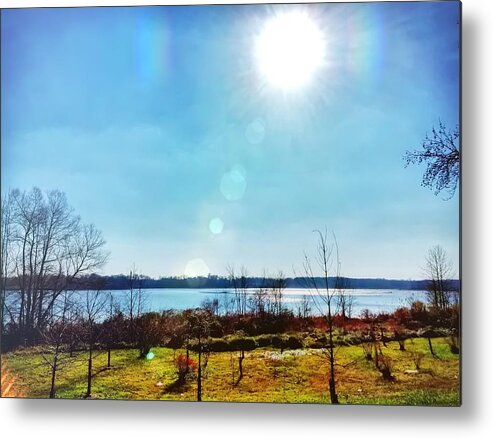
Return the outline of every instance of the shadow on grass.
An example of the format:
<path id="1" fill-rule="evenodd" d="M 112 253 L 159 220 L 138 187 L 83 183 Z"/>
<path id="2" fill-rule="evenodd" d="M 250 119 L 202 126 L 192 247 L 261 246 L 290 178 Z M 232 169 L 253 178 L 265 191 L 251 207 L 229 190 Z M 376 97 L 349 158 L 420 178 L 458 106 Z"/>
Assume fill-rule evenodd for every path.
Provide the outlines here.
<path id="1" fill-rule="evenodd" d="M 75 376 L 60 384 L 56 384 L 56 394 L 67 392 L 73 393 L 77 389 L 75 388 L 80 388 L 80 395 L 74 395 L 69 398 L 87 398 L 85 395 L 85 386 L 87 383 L 87 374 L 83 374 L 85 375 Z M 113 371 L 117 369 L 121 369 L 123 367 L 116 365 L 109 367 L 105 366 L 95 371 L 92 375 L 93 380 L 97 376 L 106 371 Z M 49 386 L 46 391 L 49 393 Z M 44 393 L 39 395 L 45 396 Z"/>
<path id="2" fill-rule="evenodd" d="M 105 366 L 99 369 L 92 374 L 92 376 L 93 378 L 106 371 L 114 371 L 119 370 L 125 368 L 121 365 L 112 365 L 110 366 Z"/>
<path id="3" fill-rule="evenodd" d="M 166 393 L 182 393 L 186 391 L 190 388 L 190 379 L 182 378 L 178 378 L 178 379 L 171 383 L 165 386 L 163 391 Z"/>

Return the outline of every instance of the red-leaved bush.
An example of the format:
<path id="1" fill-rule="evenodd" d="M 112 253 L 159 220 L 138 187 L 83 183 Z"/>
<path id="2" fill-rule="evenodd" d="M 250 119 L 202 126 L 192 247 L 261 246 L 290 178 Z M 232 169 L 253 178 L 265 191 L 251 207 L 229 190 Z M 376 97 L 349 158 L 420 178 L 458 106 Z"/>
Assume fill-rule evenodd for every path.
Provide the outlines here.
<path id="1" fill-rule="evenodd" d="M 193 372 L 197 370 L 197 365 L 196 361 L 189 357 L 187 359 L 187 355 L 181 354 L 175 359 L 175 364 L 179 378 L 184 378 L 188 373 Z"/>

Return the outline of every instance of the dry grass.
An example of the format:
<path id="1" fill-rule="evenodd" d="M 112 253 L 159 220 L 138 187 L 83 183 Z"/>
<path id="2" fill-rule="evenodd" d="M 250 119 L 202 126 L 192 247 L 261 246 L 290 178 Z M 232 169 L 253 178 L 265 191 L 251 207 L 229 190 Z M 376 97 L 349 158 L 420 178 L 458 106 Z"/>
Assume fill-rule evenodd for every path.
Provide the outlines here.
<path id="1" fill-rule="evenodd" d="M 337 354 L 337 389 L 341 403 L 364 404 L 400 404 L 459 405 L 459 357 L 451 353 L 446 339 L 433 340 L 438 358 L 431 357 L 425 339 L 414 339 L 407 345 L 408 351 L 399 351 L 398 342 L 390 342 L 381 352 L 392 360 L 394 381 L 385 381 L 372 362 L 365 360 L 364 353 L 360 346 L 339 347 Z M 247 353 L 244 362 L 244 377 L 237 385 L 238 370 L 237 353 L 211 353 L 203 384 L 203 401 L 314 403 L 329 403 L 328 390 L 328 363 L 317 350 L 298 350 L 286 351 L 281 355 L 277 349 L 258 349 Z M 129 399 L 138 400 L 196 400 L 196 383 L 193 377 L 184 383 L 179 383 L 173 361 L 173 349 L 155 348 L 153 360 L 138 360 L 137 350 L 120 350 L 113 353 L 113 367 L 105 369 L 105 354 L 100 355 L 95 359 L 94 368 L 98 372 L 93 380 L 93 398 Z M 29 397 L 47 397 L 49 392 L 49 371 L 37 353 L 26 351 L 7 354 L 3 358 L 18 376 L 17 387 Z M 57 397 L 68 398 L 78 398 L 83 396 L 85 388 L 85 354 L 81 353 L 75 359 L 59 372 L 57 382 Z M 418 352 L 423 356 L 419 372 L 415 367 L 412 356 Z M 233 376 L 232 362 L 236 368 Z"/>

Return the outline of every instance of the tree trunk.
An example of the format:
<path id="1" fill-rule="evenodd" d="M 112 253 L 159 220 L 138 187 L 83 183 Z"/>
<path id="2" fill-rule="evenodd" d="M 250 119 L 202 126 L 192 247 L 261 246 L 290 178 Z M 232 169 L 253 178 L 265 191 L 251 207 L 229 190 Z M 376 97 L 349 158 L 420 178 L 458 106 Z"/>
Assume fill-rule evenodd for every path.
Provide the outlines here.
<path id="1" fill-rule="evenodd" d="M 202 375 L 201 354 L 201 347 L 199 344 L 198 355 L 198 364 L 197 385 L 197 401 L 202 401 L 202 381 L 201 383 Z M 187 363 L 188 365 L 188 360 Z"/>
<path id="2" fill-rule="evenodd" d="M 245 358 L 245 354 L 244 350 L 241 350 L 241 353 L 239 359 L 239 379 L 240 381 L 243 376 L 243 366 L 242 366 L 244 358 Z"/>
<path id="3" fill-rule="evenodd" d="M 239 367 L 239 375 L 236 383 L 237 386 L 242 379 L 243 377 L 243 361 L 245 357 L 245 353 L 242 349 L 238 359 Z"/>
<path id="4" fill-rule="evenodd" d="M 336 392 L 335 375 L 335 365 L 333 347 L 331 347 L 330 354 L 330 370 L 329 389 L 331 401 L 332 404 L 339 404 L 338 397 Z"/>
<path id="5" fill-rule="evenodd" d="M 88 367 L 87 380 L 87 391 L 85 397 L 87 398 L 91 397 L 92 387 L 92 347 L 89 351 Z"/>
<path id="6" fill-rule="evenodd" d="M 150 347 L 145 346 L 141 346 L 139 350 L 139 357 L 142 359 L 146 358 L 148 353 L 150 352 Z"/>
<path id="7" fill-rule="evenodd" d="M 332 376 L 329 380 L 329 387 L 331 402 L 333 404 L 339 404 L 338 397 L 336 391 L 334 378 L 333 380 Z M 331 376 L 333 373 L 334 372 L 331 372 Z"/>
<path id="8" fill-rule="evenodd" d="M 51 399 L 55 398 L 55 381 L 56 377 L 57 365 L 58 359 L 56 355 L 54 358 L 54 362 L 52 367 L 51 380 L 50 394 L 49 397 Z"/>
<path id="9" fill-rule="evenodd" d="M 379 368 L 379 353 L 378 348 L 376 340 L 374 343 L 375 359 L 375 366 L 378 370 Z"/>
<path id="10" fill-rule="evenodd" d="M 429 349 L 433 357 L 435 357 L 436 356 L 434 351 L 433 349 L 431 337 L 428 337 L 428 341 Z"/>
<path id="11" fill-rule="evenodd" d="M 380 332 L 382 343 L 384 347 L 387 347 L 386 340 L 386 338 L 384 334 L 383 329 L 381 329 Z"/>
<path id="12" fill-rule="evenodd" d="M 333 330 L 332 317 L 330 309 L 330 303 L 329 305 L 328 319 L 329 325 L 329 357 L 330 369 L 329 388 L 330 396 L 332 404 L 339 404 L 338 397 L 336 392 L 335 373 L 335 360 L 333 338 Z"/>
<path id="13" fill-rule="evenodd" d="M 107 353 L 107 367 L 110 368 L 111 366 L 111 348 L 108 348 Z"/>

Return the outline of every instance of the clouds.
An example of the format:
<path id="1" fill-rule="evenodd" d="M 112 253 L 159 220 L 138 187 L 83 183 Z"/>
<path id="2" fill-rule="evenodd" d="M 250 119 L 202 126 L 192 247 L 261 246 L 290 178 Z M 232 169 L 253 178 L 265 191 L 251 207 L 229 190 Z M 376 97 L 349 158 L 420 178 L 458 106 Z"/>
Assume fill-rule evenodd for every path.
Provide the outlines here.
<path id="1" fill-rule="evenodd" d="M 135 262 L 148 275 L 183 274 L 189 260 L 202 259 L 213 273 L 223 273 L 227 263 L 246 264 L 253 273 L 282 269 L 289 275 L 303 253 L 313 245 L 311 230 L 327 226 L 338 235 L 346 275 L 378 277 L 420 277 L 420 263 L 428 247 L 441 243 L 458 261 L 458 199 L 444 202 L 420 186 L 422 168 L 403 168 L 402 155 L 406 149 L 417 147 L 439 117 L 451 126 L 457 122 L 458 83 L 457 68 L 457 6 L 451 2 L 412 4 L 309 5 L 327 22 L 325 28 L 332 32 L 333 53 L 330 75 L 313 84 L 306 95 L 288 98 L 257 87 L 249 49 L 255 24 L 268 17 L 269 7 L 249 7 L 65 9 L 10 11 L 2 14 L 2 186 L 60 188 L 83 218 L 102 229 L 112 254 L 107 273 L 124 272 Z"/>

